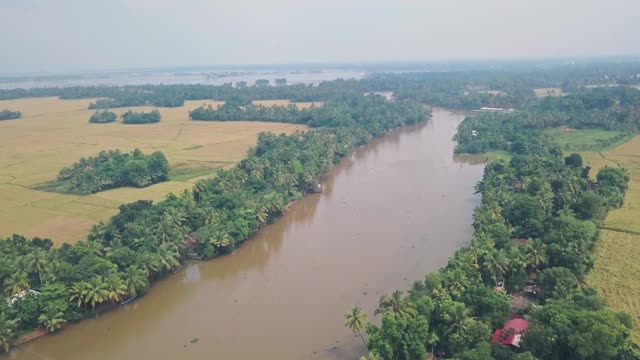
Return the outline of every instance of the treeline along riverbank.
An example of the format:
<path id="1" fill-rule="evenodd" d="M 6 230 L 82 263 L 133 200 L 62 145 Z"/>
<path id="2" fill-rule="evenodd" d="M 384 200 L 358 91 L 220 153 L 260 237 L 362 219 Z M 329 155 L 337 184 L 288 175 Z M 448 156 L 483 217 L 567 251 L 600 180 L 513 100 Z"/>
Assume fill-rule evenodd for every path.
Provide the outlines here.
<path id="1" fill-rule="evenodd" d="M 353 94 L 328 104 L 323 112 L 316 112 L 307 124 L 315 129 L 289 135 L 261 134 L 256 145 L 244 160 L 231 170 L 219 170 L 215 178 L 198 182 L 192 191 L 170 196 L 156 204 L 144 200 L 121 206 L 118 214 L 106 222 L 94 226 L 87 239 L 74 244 L 53 248 L 51 240 L 38 238 L 30 239 L 15 235 L 0 242 L 0 281 L 3 291 L 12 301 L 0 304 L 0 324 L 2 345 L 8 349 L 13 339 L 23 332 L 43 325 L 53 332 L 67 323 L 92 315 L 96 308 L 111 303 L 118 303 L 143 293 L 153 281 L 170 274 L 186 259 L 188 252 L 207 259 L 229 253 L 259 229 L 285 212 L 289 203 L 316 189 L 319 176 L 327 171 L 354 148 L 364 145 L 373 137 L 382 135 L 395 128 L 429 119 L 430 111 L 423 106 L 412 102 L 389 102 L 383 96 Z"/>
<path id="2" fill-rule="evenodd" d="M 394 128 L 423 121 L 430 113 L 416 101 L 467 109 L 485 106 L 517 107 L 515 114 L 483 115 L 465 120 L 458 131 L 459 151 L 479 152 L 498 148 L 513 153 L 511 161 L 489 164 L 477 189 L 484 199 L 474 218 L 475 233 L 471 244 L 457 251 L 445 268 L 414 284 L 406 297 L 400 291 L 380 300 L 381 325 L 366 324 L 358 307 L 346 319 L 354 331 L 367 331 L 365 339 L 373 355 L 388 359 L 422 359 L 427 352 L 445 358 L 472 359 L 579 359 L 638 358 L 627 337 L 632 323 L 626 315 L 609 311 L 595 292 L 582 286 L 584 276 L 592 266 L 591 253 L 597 241 L 596 225 L 609 208 L 620 205 L 629 180 L 622 169 L 603 169 L 593 181 L 578 155 L 564 156 L 556 144 L 535 129 L 567 122 L 573 127 L 637 128 L 636 90 L 591 89 L 584 86 L 614 82 L 619 85 L 636 84 L 637 65 L 606 65 L 606 83 L 601 67 L 515 71 L 506 73 L 485 71 L 443 74 L 379 74 L 359 82 L 339 80 L 315 86 L 157 86 L 16 90 L 0 91 L 0 98 L 33 96 L 100 97 L 91 108 L 102 108 L 145 105 L 176 106 L 186 99 L 225 99 L 225 106 L 217 109 L 201 108 L 190 116 L 195 120 L 242 120 L 253 115 L 266 122 L 282 116 L 281 121 L 305 124 L 315 129 L 290 135 L 262 134 L 246 159 L 232 169 L 219 171 L 215 178 L 198 182 L 192 191 L 170 196 L 156 204 L 143 200 L 121 206 L 118 215 L 94 227 L 86 240 L 53 249 L 51 240 L 14 236 L 0 242 L 0 281 L 9 301 L 0 305 L 0 340 L 7 349 L 19 333 L 43 325 L 53 332 L 67 322 L 83 319 L 104 303 L 117 303 L 144 293 L 150 283 L 173 272 L 189 254 L 206 258 L 227 254 L 262 227 L 286 211 L 286 205 L 316 188 L 318 178 L 349 152 Z M 488 342 L 492 332 L 510 317 L 525 317 L 531 324 L 518 349 Z M 251 106 L 251 100 L 276 98 L 325 102 L 324 106 L 305 110 Z M 567 98 L 537 99 L 533 87 L 559 85 L 576 95 Z M 508 296 L 536 285 L 535 306 L 514 308 Z M 362 93 L 393 90 L 395 102 Z M 510 126 L 509 119 L 522 126 Z M 504 139 L 492 144 L 492 137 Z M 547 125 L 528 125 L 540 121 Z"/>
<path id="3" fill-rule="evenodd" d="M 435 273 L 427 274 L 424 280 L 414 282 L 406 295 L 400 291 L 381 298 L 376 313 L 382 315 L 381 325 L 368 323 L 362 310 L 355 306 L 346 317 L 346 325 L 357 333 L 362 333 L 373 358 L 394 359 L 422 359 L 428 353 L 441 358 L 472 359 L 638 359 L 637 345 L 630 339 L 630 331 L 635 326 L 629 314 L 608 310 L 605 300 L 585 284 L 585 277 L 594 266 L 593 253 L 598 241 L 598 228 L 608 211 L 622 205 L 629 179 L 625 169 L 605 167 L 596 174 L 595 181 L 590 177 L 590 167 L 584 165 L 579 154 L 564 155 L 556 142 L 541 130 L 565 125 L 581 129 L 616 129 L 636 133 L 640 124 L 640 93 L 636 88 L 612 88 L 584 89 L 573 95 L 537 100 L 512 113 L 484 113 L 466 118 L 458 127 L 456 151 L 478 153 L 500 149 L 509 153 L 510 159 L 487 164 L 482 181 L 475 188 L 482 197 L 482 204 L 474 213 L 474 234 L 470 244 L 457 251 L 446 266 Z M 520 328 L 503 328 L 509 319 L 519 319 Z"/>

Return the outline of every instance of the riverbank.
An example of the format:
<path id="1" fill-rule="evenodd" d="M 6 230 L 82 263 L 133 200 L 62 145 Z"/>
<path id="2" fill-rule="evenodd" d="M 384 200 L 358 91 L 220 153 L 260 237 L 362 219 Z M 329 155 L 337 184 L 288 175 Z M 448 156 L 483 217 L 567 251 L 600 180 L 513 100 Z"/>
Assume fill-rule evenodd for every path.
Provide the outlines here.
<path id="1" fill-rule="evenodd" d="M 344 310 L 357 303 L 372 313 L 379 297 L 440 267 L 455 250 L 470 239 L 473 208 L 480 202 L 472 191 L 474 184 L 481 178 L 484 165 L 462 161 L 453 155 L 453 136 L 463 115 L 436 109 L 428 122 L 395 130 L 384 137 L 372 140 L 367 147 L 357 149 L 327 174 L 323 193 L 306 196 L 289 208 L 286 214 L 262 229 L 230 255 L 205 262 L 190 262 L 176 275 L 157 281 L 146 296 L 94 319 L 88 319 L 70 326 L 57 336 L 46 336 L 15 349 L 13 356 L 18 360 L 38 360 L 34 353 L 68 360 L 149 357 L 194 360 L 208 357 L 282 359 L 333 359 L 356 358 L 363 352 L 362 341 L 342 326 Z M 401 210 L 389 212 L 385 205 L 391 203 Z M 198 343 L 189 342 L 197 337 Z"/>
<path id="2" fill-rule="evenodd" d="M 86 317 L 89 309 L 106 302 L 118 302 L 123 298 L 144 292 L 149 284 L 173 272 L 186 257 L 185 244 L 188 234 L 195 233 L 194 253 L 207 259 L 229 254 L 264 225 L 284 214 L 288 201 L 299 199 L 317 185 L 316 178 L 340 162 L 343 156 L 396 128 L 425 121 L 430 115 L 429 109 L 415 103 L 398 103 L 386 101 L 383 97 L 356 95 L 347 98 L 335 97 L 323 106 L 309 108 L 312 118 L 298 118 L 297 122 L 308 121 L 308 125 L 317 129 L 287 134 L 260 133 L 256 144 L 244 159 L 231 169 L 217 171 L 215 178 L 199 180 L 193 190 L 171 195 L 156 203 L 142 200 L 120 206 L 116 215 L 92 228 L 85 240 L 59 250 L 53 249 L 51 240 L 30 239 L 15 235 L 2 241 L 0 248 L 8 270 L 1 275 L 2 292 L 14 294 L 29 288 L 39 295 L 21 300 L 26 305 L 7 314 L 8 339 L 14 330 L 22 331 L 50 320 L 44 316 L 61 316 L 54 321 L 71 321 Z M 36 262 L 36 267 L 24 267 L 19 264 Z M 31 314 L 24 309 L 33 309 Z"/>

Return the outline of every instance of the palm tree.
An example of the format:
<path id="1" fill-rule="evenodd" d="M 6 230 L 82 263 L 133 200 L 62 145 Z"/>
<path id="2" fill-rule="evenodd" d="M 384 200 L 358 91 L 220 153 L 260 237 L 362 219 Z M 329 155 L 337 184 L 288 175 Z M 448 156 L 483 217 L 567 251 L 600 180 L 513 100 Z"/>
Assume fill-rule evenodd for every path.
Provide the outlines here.
<path id="1" fill-rule="evenodd" d="M 444 278 L 444 285 L 448 293 L 453 296 L 460 296 L 469 285 L 469 281 L 463 271 L 459 269 L 454 270 L 446 270 Z"/>
<path id="2" fill-rule="evenodd" d="M 169 271 L 179 267 L 180 263 L 180 254 L 177 249 L 175 245 L 170 243 L 165 243 L 160 245 L 157 251 L 160 268 L 164 270 Z"/>
<path id="3" fill-rule="evenodd" d="M 145 290 L 149 286 L 149 282 L 146 274 L 144 270 L 139 268 L 135 266 L 130 266 L 126 271 L 123 276 L 124 284 L 126 288 L 127 293 L 131 296 L 135 296 Z"/>
<path id="4" fill-rule="evenodd" d="M 10 340 L 14 337 L 16 328 L 18 323 L 14 320 L 9 319 L 5 313 L 0 312 L 0 345 L 5 352 L 8 352 L 10 348 Z"/>
<path id="5" fill-rule="evenodd" d="M 413 299 L 418 299 L 425 294 L 427 289 L 425 285 L 422 281 L 418 281 L 418 280 L 413 282 L 409 291 L 408 292 L 409 296 Z"/>
<path id="6" fill-rule="evenodd" d="M 539 266 L 545 263 L 547 258 L 546 251 L 546 246 L 540 239 L 535 239 L 529 242 L 530 246 L 526 249 L 529 256 L 530 264 L 537 270 Z"/>
<path id="7" fill-rule="evenodd" d="M 86 306 L 86 302 L 85 297 L 88 292 L 89 288 L 91 287 L 89 283 L 85 281 L 74 283 L 70 290 L 71 296 L 69 300 L 71 302 L 76 302 L 78 308 L 83 307 L 81 306 Z"/>
<path id="8" fill-rule="evenodd" d="M 152 253 L 148 252 L 144 252 L 138 259 L 137 264 L 140 268 L 146 274 L 147 278 L 151 277 L 160 270 L 161 266 L 160 265 L 159 255 Z"/>
<path id="9" fill-rule="evenodd" d="M 361 355 L 360 360 L 381 360 L 380 356 L 376 353 L 374 352 L 369 352 L 368 357 L 362 356 Z"/>
<path id="10" fill-rule="evenodd" d="M 228 233 L 225 232 L 220 230 L 216 230 L 212 235 L 210 239 L 209 240 L 214 247 L 217 248 L 226 248 L 231 245 L 231 238 Z"/>
<path id="11" fill-rule="evenodd" d="M 127 294 L 127 287 L 124 283 L 120 277 L 114 274 L 110 276 L 106 279 L 106 284 L 107 284 L 106 288 L 108 292 L 107 297 L 112 303 L 119 302 L 122 300 L 122 296 Z"/>
<path id="12" fill-rule="evenodd" d="M 56 309 L 52 306 L 47 306 L 44 313 L 39 316 L 38 320 L 40 324 L 44 326 L 49 332 L 53 332 L 61 328 L 67 321 L 64 317 L 64 313 Z"/>
<path id="13" fill-rule="evenodd" d="M 41 284 L 42 284 L 42 273 L 46 271 L 48 263 L 49 263 L 48 258 L 48 253 L 44 250 L 39 248 L 34 250 L 31 254 L 28 255 L 27 260 L 27 265 L 30 271 L 37 273 Z"/>
<path id="14" fill-rule="evenodd" d="M 5 291 L 6 295 L 12 296 L 13 295 L 21 292 L 29 288 L 28 276 L 25 272 L 21 271 L 17 271 L 4 281 Z"/>
<path id="15" fill-rule="evenodd" d="M 391 298 L 384 295 L 380 298 L 379 302 L 379 306 L 374 313 L 376 315 L 383 313 L 388 310 L 392 311 L 397 317 L 411 318 L 417 316 L 417 311 L 414 304 L 408 302 L 402 298 L 403 292 L 399 290 L 397 290 L 392 293 Z"/>
<path id="16" fill-rule="evenodd" d="M 110 291 L 109 293 L 108 283 L 104 282 L 101 277 L 96 276 L 89 282 L 84 299 L 85 304 L 91 304 L 93 310 L 95 310 L 95 305 L 100 304 L 109 299 Z"/>
<path id="17" fill-rule="evenodd" d="M 496 287 L 498 284 L 497 276 L 501 276 L 507 272 L 509 265 L 508 259 L 507 259 L 502 250 L 497 251 L 493 251 L 492 253 L 488 254 L 483 265 L 484 270 L 490 273 L 494 280 Z"/>
<path id="18" fill-rule="evenodd" d="M 56 259 L 52 259 L 47 265 L 41 278 L 41 282 L 48 284 L 53 283 L 57 280 L 57 277 L 59 273 L 62 262 Z"/>
<path id="19" fill-rule="evenodd" d="M 444 320 L 448 323 L 448 327 L 445 334 L 449 335 L 457 333 L 466 329 L 467 325 L 467 319 L 469 319 L 469 311 L 463 303 L 455 303 L 450 311 L 444 315 Z"/>
<path id="20" fill-rule="evenodd" d="M 345 315 L 345 326 L 351 329 L 354 334 L 358 333 L 366 347 L 368 346 L 366 341 L 362 333 L 363 328 L 364 330 L 365 322 L 367 321 L 367 317 L 366 313 L 362 312 L 361 308 L 358 306 L 354 306 L 351 310 L 351 312 Z"/>

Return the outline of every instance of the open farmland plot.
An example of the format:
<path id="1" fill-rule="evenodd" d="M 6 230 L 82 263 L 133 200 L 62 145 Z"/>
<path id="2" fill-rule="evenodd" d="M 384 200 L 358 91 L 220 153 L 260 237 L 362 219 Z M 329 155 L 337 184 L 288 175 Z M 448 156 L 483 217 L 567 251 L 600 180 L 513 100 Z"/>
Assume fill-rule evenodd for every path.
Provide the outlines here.
<path id="1" fill-rule="evenodd" d="M 88 119 L 95 112 L 86 108 L 95 99 L 71 100 L 60 100 L 56 98 L 39 98 L 0 101 L 0 108 L 14 108 L 23 112 L 23 119 L 0 123 L 0 195 L 3 205 L 0 211 L 0 237 L 14 233 L 52 238 L 56 243 L 71 242 L 84 238 L 91 225 L 116 213 L 118 205 L 142 199 L 161 200 L 168 192 L 177 192 L 190 188 L 197 179 L 211 174 L 213 169 L 229 166 L 245 157 L 248 147 L 254 146 L 258 132 L 290 133 L 305 127 L 279 123 L 245 122 L 197 122 L 188 120 L 188 111 L 204 104 L 218 105 L 222 102 L 208 101 L 189 101 L 181 108 L 159 108 L 162 118 L 160 124 L 126 125 L 119 122 L 107 124 L 89 124 Z M 101 150 L 116 149 L 130 151 L 138 147 L 147 154 L 158 149 L 165 154 L 171 166 L 171 180 L 145 188 L 121 188 L 86 196 L 70 195 L 34 190 L 37 186 L 55 179 L 59 170 L 83 157 L 93 156 Z M 151 111 L 153 107 L 136 107 L 134 111 Z M 118 116 L 129 109 L 112 109 Z"/>
<path id="2" fill-rule="evenodd" d="M 548 96 L 562 96 L 567 95 L 559 88 L 535 88 L 537 89 L 533 89 L 536 97 L 540 98 Z"/>
<path id="3" fill-rule="evenodd" d="M 553 138 L 564 152 L 592 150 L 599 150 L 620 143 L 629 138 L 624 131 L 614 130 L 590 129 L 551 128 L 542 131 L 547 135 Z"/>
<path id="4" fill-rule="evenodd" d="M 595 267 L 588 277 L 586 282 L 604 295 L 610 305 L 616 309 L 628 311 L 634 318 L 636 323 L 640 323 L 640 282 L 636 279 L 640 278 L 640 268 L 638 260 L 640 256 L 640 224 L 638 220 L 640 216 L 640 136 L 636 136 L 631 140 L 617 147 L 606 151 L 582 153 L 584 162 L 593 167 L 592 175 L 596 176 L 597 170 L 605 166 L 621 166 L 629 170 L 630 181 L 623 205 L 620 209 L 610 211 L 602 226 L 616 231 L 601 230 L 601 242 L 595 254 Z M 636 328 L 634 332 L 635 341 L 640 341 L 640 329 Z"/>

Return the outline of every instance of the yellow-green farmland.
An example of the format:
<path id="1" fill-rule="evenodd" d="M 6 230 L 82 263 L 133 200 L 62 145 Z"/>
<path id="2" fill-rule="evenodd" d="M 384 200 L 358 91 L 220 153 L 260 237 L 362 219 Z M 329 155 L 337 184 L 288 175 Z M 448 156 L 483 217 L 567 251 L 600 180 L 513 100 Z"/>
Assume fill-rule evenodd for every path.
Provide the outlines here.
<path id="1" fill-rule="evenodd" d="M 38 98 L 0 101 L 0 110 L 5 108 L 22 111 L 23 119 L 0 122 L 0 237 L 14 233 L 51 238 L 57 243 L 68 242 L 72 243 L 85 237 L 91 225 L 116 213 L 119 205 L 141 199 L 159 201 L 169 192 L 178 192 L 191 187 L 195 180 L 211 174 L 213 169 L 229 166 L 245 157 L 247 151 L 256 141 L 257 134 L 263 131 L 278 133 L 291 133 L 304 127 L 290 124 L 255 122 L 197 122 L 188 120 L 188 111 L 204 104 L 220 105 L 214 101 L 189 101 L 181 108 L 159 108 L 162 118 L 160 124 L 126 125 L 119 122 L 107 124 L 89 124 L 88 119 L 95 111 L 86 109 L 93 99 L 73 100 L 62 100 L 55 98 Z M 145 154 L 157 150 L 163 151 L 170 163 L 172 180 L 145 188 L 121 188 L 85 196 L 61 194 L 36 190 L 37 186 L 55 179 L 59 170 L 83 157 L 92 156 L 102 150 L 115 149 L 129 151 L 139 147 Z M 152 107 L 136 107 L 135 111 L 150 111 Z M 129 108 L 112 110 L 119 115 Z M 311 103 L 299 103 L 299 107 L 309 107 Z M 287 100 L 278 100 L 277 104 L 286 104 Z"/>
<path id="2" fill-rule="evenodd" d="M 640 220 L 640 164 L 640 136 L 636 136 L 628 142 L 611 149 L 598 152 L 588 152 L 582 153 L 585 163 L 593 167 L 592 174 L 596 173 L 599 168 L 606 166 L 621 166 L 629 170 L 630 181 L 623 205 L 620 209 L 612 210 L 605 219 L 601 233 L 601 242 L 595 254 L 595 267 L 587 279 L 588 284 L 598 290 L 613 308 L 626 311 L 634 317 L 636 324 L 640 324 L 640 261 Z M 633 334 L 636 341 L 640 341 L 640 329 L 636 327 Z"/>

